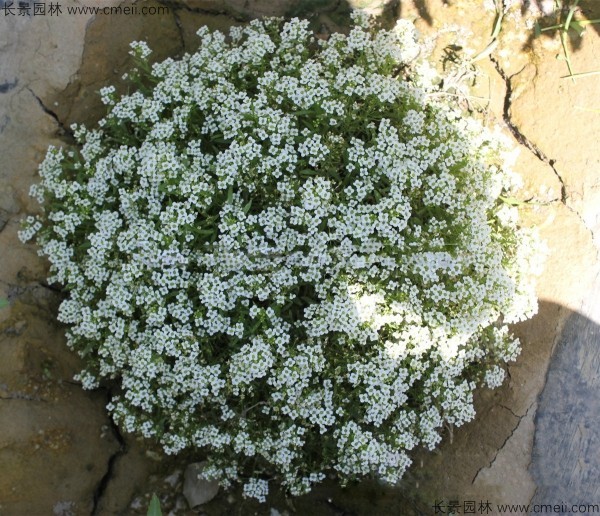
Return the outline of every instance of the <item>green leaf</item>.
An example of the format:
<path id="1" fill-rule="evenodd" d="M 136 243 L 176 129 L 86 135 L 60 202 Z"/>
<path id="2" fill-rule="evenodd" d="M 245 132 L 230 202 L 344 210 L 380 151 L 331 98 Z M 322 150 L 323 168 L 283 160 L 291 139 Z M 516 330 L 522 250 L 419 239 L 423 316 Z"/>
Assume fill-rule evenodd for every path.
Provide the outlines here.
<path id="1" fill-rule="evenodd" d="M 579 0 L 575 0 L 573 4 L 570 8 L 565 22 L 564 29 L 566 31 L 568 31 L 570 24 L 577 7 L 577 5 L 579 2 Z"/>
<path id="2" fill-rule="evenodd" d="M 569 48 L 567 39 L 568 39 L 567 33 L 566 29 L 560 33 L 560 37 L 561 43 L 563 50 L 569 73 L 573 82 L 575 82 L 575 79 L 573 77 L 574 72 L 570 58 Z"/>
<path id="3" fill-rule="evenodd" d="M 591 71 L 587 72 L 575 73 L 565 76 L 560 77 L 562 78 L 566 78 L 583 77 L 598 75 L 600 74 L 600 70 L 596 71 Z M 596 110 L 592 110 L 590 111 L 594 111 Z"/>
<path id="4" fill-rule="evenodd" d="M 487 46 L 484 50 L 480 52 L 471 59 L 471 63 L 482 59 L 492 54 L 495 50 L 498 45 L 499 41 L 500 40 L 494 39 L 487 45 Z"/>
<path id="5" fill-rule="evenodd" d="M 337 171 L 333 169 L 328 169 L 327 171 L 327 175 L 335 180 L 335 181 L 340 182 L 341 180 L 341 179 Z"/>
<path id="6" fill-rule="evenodd" d="M 9 303 L 8 299 L 0 298 L 0 309 L 3 308 L 4 308 L 10 305 L 10 301 Z"/>
<path id="7" fill-rule="evenodd" d="M 161 512 L 160 502 L 156 494 L 154 493 L 150 502 L 149 508 L 148 509 L 147 516 L 162 516 L 162 510 Z"/>
<path id="8" fill-rule="evenodd" d="M 492 34 L 491 33 L 491 38 L 494 39 L 498 36 L 501 30 L 503 17 L 503 11 L 499 11 L 496 17 L 496 18 Z"/>
<path id="9" fill-rule="evenodd" d="M 221 135 L 217 133 L 210 135 L 210 140 L 215 143 L 219 143 L 222 144 L 227 142 L 227 140 Z"/>
<path id="10" fill-rule="evenodd" d="M 535 21 L 534 26 L 534 35 L 535 37 L 539 37 L 542 33 L 542 30 L 538 22 L 539 21 Z"/>
<path id="11" fill-rule="evenodd" d="M 506 197 L 500 196 L 498 199 L 506 204 L 513 206 L 520 206 L 530 204 L 530 203 L 526 201 L 522 201 L 514 197 Z"/>
<path id="12" fill-rule="evenodd" d="M 574 29 L 578 34 L 581 38 L 586 29 L 585 25 L 580 22 L 581 21 L 572 21 L 570 25 L 570 27 Z"/>

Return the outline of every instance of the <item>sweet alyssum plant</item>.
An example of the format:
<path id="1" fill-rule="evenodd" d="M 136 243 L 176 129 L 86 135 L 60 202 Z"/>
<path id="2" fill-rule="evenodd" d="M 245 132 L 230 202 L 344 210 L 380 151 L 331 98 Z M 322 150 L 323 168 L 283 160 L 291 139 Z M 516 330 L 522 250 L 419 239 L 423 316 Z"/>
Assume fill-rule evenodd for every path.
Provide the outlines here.
<path id="1" fill-rule="evenodd" d="M 208 454 L 207 478 L 217 478 L 225 486 L 241 481 L 245 494 L 263 501 L 274 480 L 298 496 L 332 472 L 343 482 L 371 475 L 395 484 L 410 464 L 408 452 L 416 446 L 436 447 L 444 424 L 460 425 L 474 417 L 472 394 L 477 385 L 499 386 L 504 376 L 503 364 L 516 358 L 520 348 L 505 326 L 533 315 L 536 305 L 530 274 L 533 265 L 529 234 L 518 227 L 514 208 L 501 201 L 514 183 L 500 138 L 435 95 L 412 24 L 402 21 L 391 31 L 374 31 L 360 15 L 349 34 L 315 40 L 304 21 L 264 20 L 232 28 L 229 36 L 200 29 L 201 47 L 195 54 L 150 65 L 145 42 L 131 45 L 139 66 L 128 76 L 137 86 L 135 93 L 118 97 L 112 87 L 101 91 L 109 112 L 96 129 L 74 128 L 80 145 L 70 150 L 51 148 L 40 168 L 42 181 L 31 192 L 44 206 L 43 215 L 28 218 L 20 237 L 25 241 L 34 237 L 51 264 L 51 279 L 69 292 L 60 309 L 59 320 L 69 325 L 68 343 L 88 364 L 78 377 L 87 390 L 112 379 L 121 387 L 107 408 L 123 430 L 158 440 L 168 454 L 199 448 Z"/>

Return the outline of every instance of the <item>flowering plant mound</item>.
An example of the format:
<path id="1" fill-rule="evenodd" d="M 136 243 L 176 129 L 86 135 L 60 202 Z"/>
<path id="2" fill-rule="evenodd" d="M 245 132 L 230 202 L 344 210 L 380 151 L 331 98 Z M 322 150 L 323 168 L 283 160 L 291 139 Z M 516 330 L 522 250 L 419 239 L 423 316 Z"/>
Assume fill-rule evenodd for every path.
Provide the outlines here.
<path id="1" fill-rule="evenodd" d="M 533 315 L 536 305 L 531 281 L 530 235 L 517 227 L 514 208 L 501 200 L 514 183 L 500 138 L 432 94 L 412 24 L 400 21 L 393 31 L 375 31 L 358 15 L 350 33 L 316 41 L 303 21 L 266 20 L 232 28 L 229 37 L 201 28 L 202 47 L 195 54 L 150 65 L 145 43 L 131 44 L 139 66 L 128 77 L 137 84 L 137 92 L 119 97 L 111 87 L 101 91 L 109 112 L 96 130 L 74 127 L 80 146 L 73 150 L 50 148 L 40 170 L 42 181 L 31 192 L 46 208 L 41 216 L 28 218 L 20 238 L 35 238 L 51 264 L 51 281 L 62 283 L 70 294 L 60 307 L 59 320 L 70 325 L 67 343 L 87 361 L 79 378 L 85 388 L 95 388 L 104 378 L 118 381 L 120 388 L 107 408 L 124 431 L 159 440 L 168 454 L 194 447 L 208 452 L 207 478 L 218 478 L 223 485 L 242 481 L 245 494 L 264 501 L 270 479 L 277 478 L 294 496 L 333 472 L 343 482 L 370 474 L 395 484 L 410 463 L 407 452 L 417 446 L 436 447 L 443 424 L 459 425 L 474 418 L 472 394 L 477 385 L 499 386 L 504 376 L 503 364 L 516 358 L 520 348 L 504 325 Z"/>

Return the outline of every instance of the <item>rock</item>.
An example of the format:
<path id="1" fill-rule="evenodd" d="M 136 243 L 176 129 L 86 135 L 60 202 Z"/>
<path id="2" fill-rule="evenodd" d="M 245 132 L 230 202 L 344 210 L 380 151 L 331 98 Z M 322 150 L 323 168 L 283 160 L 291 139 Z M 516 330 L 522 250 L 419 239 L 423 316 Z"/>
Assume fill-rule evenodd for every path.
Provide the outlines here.
<path id="1" fill-rule="evenodd" d="M 548 379 L 539 402 L 539 408 L 536 418 L 536 428 L 532 467 L 533 477 L 538 488 L 532 503 L 544 504 L 585 503 L 598 499 L 600 492 L 600 449 L 598 445 L 600 434 L 598 423 L 600 419 L 600 400 L 597 395 L 600 385 L 600 325 L 579 313 L 573 313 L 569 318 L 559 342 L 548 375 Z M 597 293 L 590 301 L 598 305 Z M 595 315 L 599 314 L 600 310 L 594 309 Z"/>
<path id="2" fill-rule="evenodd" d="M 17 89 L 4 96 L 0 96 L 0 113 L 5 110 L 10 121 L 0 134 L 0 147 L 2 154 L 2 158 L 0 170 L 0 182 L 3 186 L 0 191 L 0 208 L 4 208 L 5 212 L 9 219 L 19 220 L 12 216 L 24 211 L 35 213 L 39 210 L 39 206 L 28 194 L 30 186 L 34 181 L 38 182 L 37 173 L 37 167 L 45 155 L 48 144 L 61 144 L 58 139 L 53 138 L 57 130 L 57 123 L 41 109 L 40 105 L 31 92 L 26 89 Z M 15 247 L 12 251 L 18 252 Z"/>
<path id="3" fill-rule="evenodd" d="M 536 487 L 528 468 L 531 458 L 534 429 L 534 416 L 537 406 L 534 402 L 526 414 L 522 416 L 510 437 L 496 455 L 491 464 L 478 472 L 473 482 L 473 492 L 478 493 L 486 493 L 486 497 L 507 501 L 511 503 L 526 503 L 533 497 Z M 514 488 L 515 484 L 520 486 L 517 492 Z M 505 481 L 508 474 L 510 482 Z"/>
<path id="4" fill-rule="evenodd" d="M 12 218 L 0 234 L 0 262 L 2 265 L 2 271 L 0 271 L 0 280 L 4 281 L 4 284 L 0 283 L 0 297 L 9 297 L 16 298 L 23 294 L 26 294 L 28 289 L 33 289 L 34 285 L 19 280 L 18 275 L 25 265 L 30 265 L 31 277 L 32 281 L 40 281 L 44 278 L 46 270 L 46 264 L 40 260 L 36 253 L 37 249 L 32 245 L 23 245 L 17 237 L 17 232 L 20 226 L 18 222 L 18 218 Z M 5 290 L 4 294 L 1 290 Z"/>
<path id="5" fill-rule="evenodd" d="M 81 66 L 65 89 L 47 97 L 46 103 L 52 106 L 59 119 L 68 127 L 73 123 L 94 123 L 105 114 L 106 110 L 97 92 L 104 86 L 115 85 L 122 91 L 126 91 L 128 87 L 121 82 L 121 75 L 133 66 L 129 53 L 131 41 L 145 40 L 153 51 L 151 61 L 160 61 L 169 56 L 174 56 L 182 51 L 182 43 L 173 12 L 166 12 L 150 16 L 113 14 L 98 16 L 89 23 L 85 36 L 85 44 L 81 60 Z M 158 3 L 153 1 L 143 2 L 146 8 L 157 8 L 162 6 Z M 123 2 L 122 7 L 129 6 L 133 2 Z"/>
<path id="6" fill-rule="evenodd" d="M 218 481 L 209 481 L 198 478 L 200 473 L 202 472 L 207 463 L 206 461 L 189 464 L 184 473 L 184 480 L 183 493 L 191 509 L 195 509 L 199 506 L 206 503 L 211 500 L 217 495 L 219 488 Z"/>
<path id="7" fill-rule="evenodd" d="M 239 17 L 252 18 L 267 16 L 285 16 L 292 9 L 300 3 L 299 0 L 227 0 L 223 1 L 215 0 L 183 0 L 183 4 L 190 9 L 212 13 L 221 13 L 228 14 Z M 314 3 L 325 3 L 329 0 L 318 0 Z"/>
<path id="8" fill-rule="evenodd" d="M 0 185 L 0 210 L 10 215 L 15 214 L 19 212 L 19 205 L 16 200 L 15 197 L 16 194 L 14 188 L 9 184 Z"/>
<path id="9" fill-rule="evenodd" d="M 600 168 L 600 154 L 596 152 L 598 144 L 597 130 L 591 129 L 598 124 L 597 106 L 591 100 L 597 98 L 598 81 L 594 76 L 574 80 L 563 78 L 569 73 L 564 60 L 554 59 L 555 54 L 562 54 L 562 49 L 550 52 L 544 45 L 548 40 L 542 38 L 532 42 L 532 51 L 535 55 L 535 66 L 526 73 L 519 73 L 510 79 L 513 91 L 519 90 L 519 95 L 514 98 L 510 107 L 511 118 L 522 134 L 549 159 L 565 184 L 568 205 L 580 214 L 585 224 L 594 234 L 599 249 L 600 215 L 597 208 L 600 204 L 600 187 L 597 173 Z M 572 62 L 575 73 L 597 70 L 597 57 L 600 53 L 600 38 L 587 34 L 583 38 L 570 41 Z M 589 19 L 600 17 L 600 4 L 590 3 L 585 17 Z M 552 41 L 559 42 L 557 34 Z"/>
<path id="10" fill-rule="evenodd" d="M 103 434 L 102 427 L 108 423 L 105 411 L 106 396 L 104 392 L 87 392 L 69 382 L 79 367 L 78 360 L 65 346 L 62 330 L 35 307 L 17 303 L 11 309 L 17 322 L 24 318 L 28 324 L 15 333 L 5 333 L 0 330 L 0 348 L 3 358 L 0 362 L 0 374 L 3 384 L 0 394 L 0 420 L 2 427 L 0 438 L 0 467 L 4 473 L 0 477 L 1 512 L 8 514 L 53 514 L 54 509 L 62 507 L 68 502 L 76 514 L 91 514 L 95 490 L 106 473 L 110 458 L 120 447 L 112 435 Z"/>
<path id="11" fill-rule="evenodd" d="M 16 193 L 14 189 L 11 185 L 0 185 L 0 232 L 4 229 L 13 215 L 19 213 L 20 207 L 16 199 Z"/>
<path id="12" fill-rule="evenodd" d="M 8 92 L 16 87 L 18 83 L 18 77 L 17 79 L 16 77 L 11 80 L 5 80 L 4 82 L 0 83 L 0 94 L 4 94 Z"/>
<path id="13" fill-rule="evenodd" d="M 64 14 L 60 16 L 34 16 L 28 17 L 4 15 L 0 17 L 0 34 L 7 34 L 7 42 L 0 41 L 2 49 L 2 73 L 0 77 L 0 83 L 4 83 L 18 81 L 14 93 L 23 87 L 34 85 L 38 95 L 43 96 L 52 91 L 63 89 L 68 83 L 72 74 L 77 70 L 81 57 L 82 44 L 86 25 L 92 15 L 83 15 L 71 16 Z"/>
<path id="14" fill-rule="evenodd" d="M 220 0 L 180 0 L 180 3 L 184 5 L 188 9 L 194 11 L 209 13 L 225 13 L 228 6 L 228 2 L 224 2 Z"/>
<path id="15" fill-rule="evenodd" d="M 240 23 L 225 15 L 215 14 L 201 14 L 184 10 L 179 10 L 177 14 L 184 45 L 185 51 L 190 53 L 194 52 L 199 48 L 200 40 L 196 33 L 200 27 L 205 26 L 212 30 L 218 30 L 226 34 L 229 32 L 229 28 L 234 25 L 240 25 Z"/>
<path id="16" fill-rule="evenodd" d="M 137 494 L 145 492 L 148 487 L 148 478 L 155 473 L 160 465 L 146 456 L 143 445 L 135 441 L 132 436 L 123 436 L 124 444 L 122 453 L 114 463 L 110 477 L 105 486 L 104 494 L 99 502 L 97 509 L 97 514 L 120 514 L 131 504 Z M 147 509 L 147 505 L 141 505 Z"/>
<path id="17" fill-rule="evenodd" d="M 275 16 L 276 17 L 292 17 L 297 16 L 311 18 L 325 12 L 332 12 L 340 9 L 348 10 L 349 6 L 346 1 L 339 2 L 334 0 L 209 0 L 179 0 L 186 10 L 203 14 L 225 14 L 237 20 L 247 20 L 255 18 Z M 378 5 L 383 2 L 379 0 L 357 0 L 355 1 L 366 3 L 370 6 Z"/>

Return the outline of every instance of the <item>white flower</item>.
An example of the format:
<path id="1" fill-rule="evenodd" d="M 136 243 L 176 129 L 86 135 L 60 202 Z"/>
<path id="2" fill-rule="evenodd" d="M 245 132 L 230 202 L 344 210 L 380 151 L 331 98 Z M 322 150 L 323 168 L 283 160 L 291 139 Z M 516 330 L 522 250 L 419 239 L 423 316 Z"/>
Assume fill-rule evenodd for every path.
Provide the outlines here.
<path id="1" fill-rule="evenodd" d="M 145 41 L 133 41 L 130 45 L 131 50 L 130 53 L 131 55 L 139 58 L 144 60 L 148 58 L 152 51 L 150 49 Z"/>
<path id="2" fill-rule="evenodd" d="M 268 481 L 260 479 L 255 478 L 251 478 L 244 484 L 243 491 L 244 496 L 251 497 L 256 499 L 260 502 L 266 502 L 266 496 L 268 493 Z"/>
<path id="3" fill-rule="evenodd" d="M 356 24 L 348 34 L 315 41 L 306 21 L 256 20 L 225 35 L 200 28 L 201 47 L 194 54 L 149 65 L 133 72 L 153 86 L 119 97 L 110 85 L 100 91 L 109 111 L 95 130 L 75 125 L 78 153 L 50 147 L 30 194 L 46 207 L 42 215 L 26 217 L 19 235 L 24 242 L 34 238 L 50 263 L 50 280 L 67 286 L 69 294 L 59 308 L 59 320 L 69 325 L 66 341 L 86 362 L 78 378 L 86 389 L 108 379 L 121 387 L 107 408 L 123 430 L 157 440 L 168 454 L 201 447 L 211 459 L 202 476 L 227 486 L 242 482 L 245 495 L 265 502 L 270 483 L 279 482 L 293 495 L 301 495 L 334 471 L 342 482 L 370 474 L 395 485 L 411 462 L 406 452 L 417 446 L 436 447 L 443 424 L 459 425 L 474 418 L 473 392 L 479 382 L 495 388 L 503 381 L 503 363 L 517 359 L 520 347 L 504 324 L 530 317 L 537 308 L 531 273 L 540 270 L 537 236 L 519 227 L 517 210 L 502 201 L 518 186 L 503 139 L 435 94 L 438 80 L 411 23 L 401 20 L 392 31 L 372 32 L 366 15 L 354 14 Z M 140 62 L 151 56 L 146 43 L 134 41 L 131 52 Z M 248 464 L 257 464 L 248 480 Z"/>
<path id="4" fill-rule="evenodd" d="M 505 377 L 505 373 L 503 369 L 498 366 L 494 366 L 494 367 L 486 372 L 485 377 L 485 382 L 489 388 L 496 388 L 500 386 L 503 382 Z"/>

